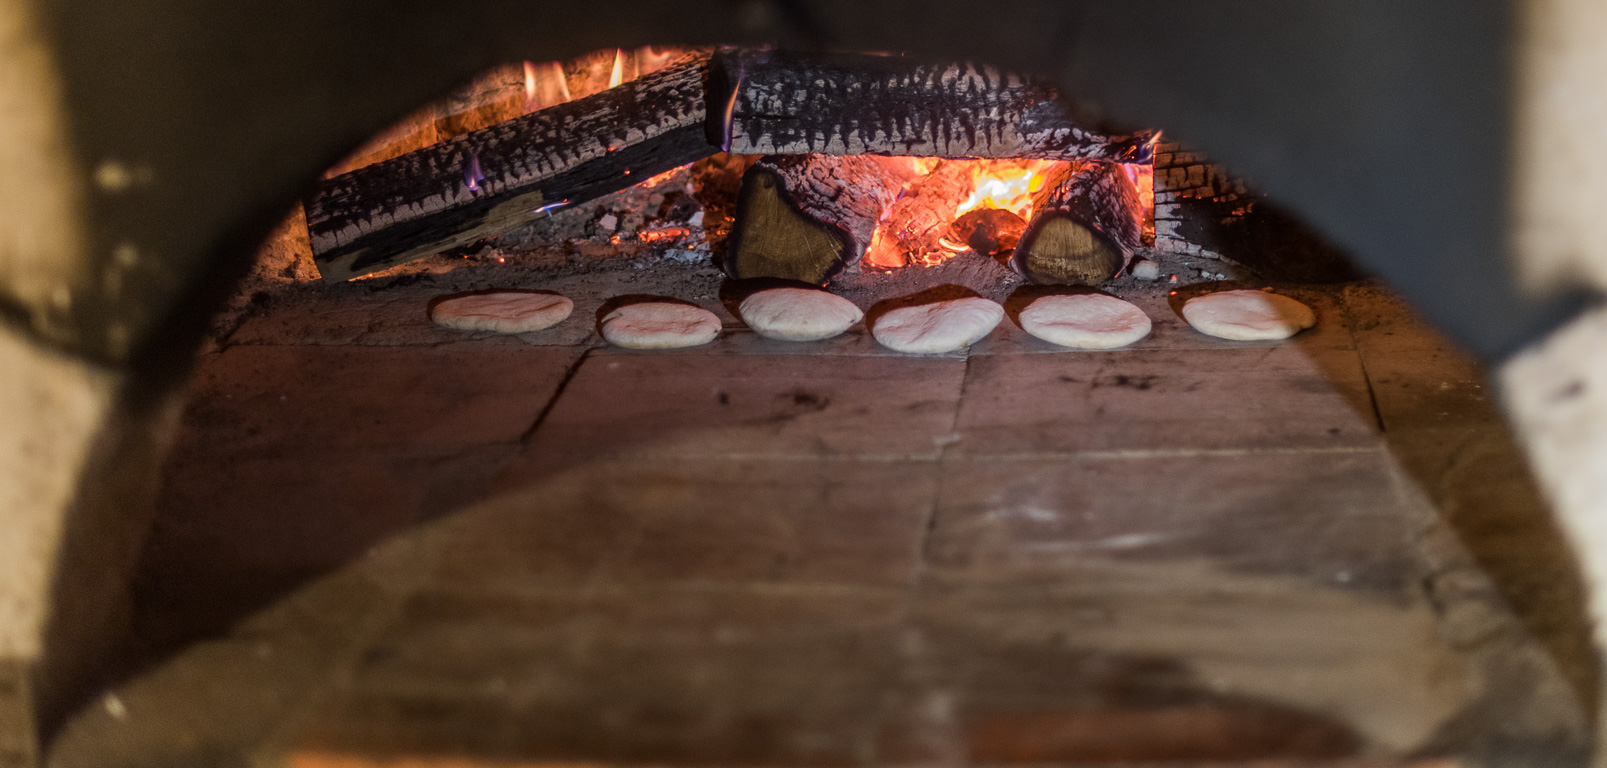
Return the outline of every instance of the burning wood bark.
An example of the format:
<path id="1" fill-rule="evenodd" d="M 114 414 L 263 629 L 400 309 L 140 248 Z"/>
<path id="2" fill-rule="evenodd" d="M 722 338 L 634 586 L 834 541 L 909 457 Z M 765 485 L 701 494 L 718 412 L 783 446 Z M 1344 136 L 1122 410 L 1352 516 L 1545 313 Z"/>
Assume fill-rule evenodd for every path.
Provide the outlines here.
<path id="1" fill-rule="evenodd" d="M 1120 165 L 1092 160 L 1053 169 L 1035 200 L 1035 214 L 1012 257 L 1012 264 L 1024 277 L 1041 284 L 1097 285 L 1121 272 L 1141 243 L 1141 204 L 1137 190 Z"/>
<path id="2" fill-rule="evenodd" d="M 1114 136 L 1085 127 L 1052 88 L 1023 77 L 965 63 L 917 64 L 898 57 L 730 51 L 685 61 L 601 92 L 554 106 L 323 181 L 306 206 L 315 261 L 326 281 L 345 280 L 467 244 L 524 223 L 533 216 L 584 202 L 726 148 L 741 153 L 1146 160 L 1152 148 L 1152 135 Z M 818 283 L 862 256 L 899 185 L 883 177 L 895 165 L 912 161 L 770 161 L 743 196 L 755 213 L 727 264 L 733 276 L 786 276 Z M 951 212 L 922 207 L 948 197 L 940 187 L 961 185 L 963 173 L 935 174 L 904 203 L 897 248 L 922 260 L 936 255 Z M 531 65 L 508 70 L 524 79 L 523 99 L 509 97 L 508 110 L 539 108 L 591 80 L 573 79 L 559 95 L 542 94 L 544 77 L 556 87 L 567 76 Z M 617 50 L 582 73 L 610 84 L 649 67 Z"/>
<path id="3" fill-rule="evenodd" d="M 743 50 L 717 53 L 710 67 L 710 139 L 732 153 L 771 154 L 809 153 L 1054 159 L 1100 159 L 1122 162 L 1148 162 L 1153 134 L 1111 135 L 1091 128 L 1053 88 L 1026 77 L 968 63 L 924 64 L 900 57 Z"/>
<path id="4" fill-rule="evenodd" d="M 446 142 L 325 181 L 319 185 L 306 206 L 313 253 L 324 280 L 337 281 L 374 272 L 504 231 L 544 212 L 575 205 L 624 188 L 649 177 L 708 156 L 716 151 L 705 139 L 704 83 L 708 59 L 693 57 L 648 76 L 590 96 L 515 119 Z"/>
<path id="5" fill-rule="evenodd" d="M 723 268 L 732 278 L 781 278 L 820 285 L 863 256 L 879 223 L 886 217 L 902 189 L 917 173 L 910 160 L 869 156 L 789 155 L 764 158 L 745 173 L 736 221 Z"/>

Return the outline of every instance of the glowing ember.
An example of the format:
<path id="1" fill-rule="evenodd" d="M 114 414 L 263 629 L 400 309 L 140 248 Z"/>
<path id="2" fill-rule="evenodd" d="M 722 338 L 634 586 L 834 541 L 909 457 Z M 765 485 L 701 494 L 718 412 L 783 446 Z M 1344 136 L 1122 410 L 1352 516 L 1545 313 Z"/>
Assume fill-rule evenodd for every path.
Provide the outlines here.
<path id="1" fill-rule="evenodd" d="M 661 173 L 640 182 L 639 186 L 650 189 L 658 186 L 675 178 L 687 166 L 682 166 Z"/>
<path id="2" fill-rule="evenodd" d="M 963 163 L 969 178 L 962 188 L 963 199 L 933 204 L 942 208 L 940 227 L 972 211 L 982 209 L 997 209 L 1010 212 L 1028 221 L 1033 212 L 1033 195 L 1042 188 L 1046 174 L 1056 161 L 1030 160 L 942 160 L 931 158 L 907 158 L 918 177 L 904 188 L 900 197 L 932 193 L 933 186 L 925 183 L 925 178 L 945 163 Z M 869 267 L 887 269 L 908 265 L 935 266 L 971 249 L 968 245 L 949 237 L 931 237 L 915 234 L 931 229 L 929 222 L 911 227 L 908 222 L 884 220 L 873 234 L 862 263 Z"/>
<path id="3" fill-rule="evenodd" d="M 685 227 L 677 226 L 668 226 L 659 229 L 641 232 L 637 235 L 642 242 L 660 242 L 679 241 L 690 235 L 690 230 Z"/>
<path id="4" fill-rule="evenodd" d="M 905 266 L 907 262 L 906 256 L 896 239 L 887 235 L 888 225 L 884 221 L 873 233 L 862 261 L 863 266 L 881 269 L 889 269 Z"/>

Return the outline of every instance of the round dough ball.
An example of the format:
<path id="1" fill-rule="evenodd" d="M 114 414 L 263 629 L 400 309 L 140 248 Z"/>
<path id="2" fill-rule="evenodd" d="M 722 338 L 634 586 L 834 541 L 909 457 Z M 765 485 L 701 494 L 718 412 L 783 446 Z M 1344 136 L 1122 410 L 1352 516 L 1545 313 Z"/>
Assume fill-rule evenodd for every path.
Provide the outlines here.
<path id="1" fill-rule="evenodd" d="M 790 341 L 813 341 L 837 336 L 862 319 L 864 313 L 851 302 L 843 298 L 821 290 L 783 287 L 758 291 L 745 298 L 739 306 L 739 313 L 743 321 L 758 334 L 766 338 Z"/>
<path id="2" fill-rule="evenodd" d="M 1004 317 L 1004 308 L 995 302 L 979 297 L 969 297 L 892 310 L 879 318 L 872 330 L 873 337 L 882 345 L 899 352 L 916 353 L 938 353 L 952 351 L 968 346 L 986 336 Z"/>
<path id="3" fill-rule="evenodd" d="M 1160 277 L 1159 266 L 1153 261 L 1147 259 L 1139 258 L 1134 261 L 1130 268 L 1130 273 L 1137 279 L 1148 281 L 1157 281 Z"/>
<path id="4" fill-rule="evenodd" d="M 704 308 L 684 304 L 665 302 L 647 302 L 627 305 L 614 310 L 604 317 L 601 324 L 601 333 L 608 342 L 618 346 L 634 349 L 669 349 L 696 346 L 708 343 L 718 336 L 722 325 L 719 318 Z"/>
<path id="5" fill-rule="evenodd" d="M 1280 295 L 1255 290 L 1236 290 L 1209 294 L 1188 300 L 1181 309 L 1185 320 L 1198 331 L 1211 336 L 1233 340 L 1275 340 L 1289 338 L 1304 329 L 1314 326 L 1316 319 L 1312 310 L 1296 300 Z"/>
<path id="6" fill-rule="evenodd" d="M 1110 349 L 1129 345 L 1146 337 L 1151 332 L 1152 322 L 1141 309 L 1131 303 L 1104 294 L 1079 294 L 1047 296 L 1034 300 L 1019 315 L 1021 327 L 1031 335 L 1058 345 L 1082 349 Z"/>
<path id="7" fill-rule="evenodd" d="M 547 329 L 566 319 L 573 311 L 573 301 L 561 295 L 527 291 L 498 291 L 460 295 L 438 302 L 429 311 L 429 316 L 436 324 L 452 329 L 468 331 L 492 331 L 502 333 L 522 333 Z"/>

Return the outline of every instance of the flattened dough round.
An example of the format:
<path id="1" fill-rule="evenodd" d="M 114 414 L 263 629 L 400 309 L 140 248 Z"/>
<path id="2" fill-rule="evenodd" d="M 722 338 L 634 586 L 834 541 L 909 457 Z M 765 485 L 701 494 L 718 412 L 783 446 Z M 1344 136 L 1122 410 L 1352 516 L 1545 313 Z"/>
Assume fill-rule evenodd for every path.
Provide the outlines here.
<path id="1" fill-rule="evenodd" d="M 862 319 L 864 313 L 851 302 L 839 296 L 820 290 L 784 287 L 758 291 L 745 298 L 738 307 L 743 321 L 758 334 L 767 338 L 790 341 L 813 341 L 837 336 Z"/>
<path id="2" fill-rule="evenodd" d="M 696 346 L 708 343 L 718 336 L 722 325 L 719 318 L 711 312 L 696 306 L 667 302 L 645 302 L 619 307 L 604 317 L 601 324 L 601 333 L 608 342 L 618 346 L 634 349 L 668 349 Z"/>
<path id="3" fill-rule="evenodd" d="M 1311 308 L 1291 298 L 1261 291 L 1235 290 L 1209 294 L 1188 300 L 1181 309 L 1185 320 L 1198 331 L 1208 335 L 1231 340 L 1275 340 L 1289 338 L 1304 329 L 1314 326 L 1316 319 Z"/>
<path id="4" fill-rule="evenodd" d="M 1021 327 L 1031 335 L 1058 345 L 1082 349 L 1112 349 L 1134 343 L 1150 334 L 1152 323 L 1148 316 L 1137 306 L 1117 298 L 1101 294 L 1079 294 L 1046 296 L 1032 301 L 1020 314 Z"/>
<path id="5" fill-rule="evenodd" d="M 527 291 L 498 291 L 460 295 L 440 301 L 430 309 L 429 315 L 436 324 L 452 329 L 468 331 L 492 331 L 502 333 L 522 333 L 547 329 L 566 319 L 573 311 L 573 301 L 561 295 Z"/>
<path id="6" fill-rule="evenodd" d="M 882 345 L 899 352 L 916 353 L 942 353 L 963 348 L 985 337 L 1004 317 L 1004 308 L 995 302 L 979 297 L 969 297 L 891 310 L 879 318 L 872 330 L 873 337 Z"/>

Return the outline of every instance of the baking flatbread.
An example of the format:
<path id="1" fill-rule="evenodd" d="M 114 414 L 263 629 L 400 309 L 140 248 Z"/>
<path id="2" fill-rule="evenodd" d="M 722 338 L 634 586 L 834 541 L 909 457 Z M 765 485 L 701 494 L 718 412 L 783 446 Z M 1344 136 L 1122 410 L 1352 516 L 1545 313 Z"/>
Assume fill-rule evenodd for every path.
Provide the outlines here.
<path id="1" fill-rule="evenodd" d="M 1187 300 L 1182 309 L 1182 315 L 1192 327 L 1204 334 L 1229 340 L 1273 340 L 1286 339 L 1315 324 L 1315 315 L 1309 307 L 1291 298 L 1261 291 L 1236 290 L 1210 294 Z"/>
<path id="2" fill-rule="evenodd" d="M 766 338 L 790 341 L 813 341 L 838 336 L 863 318 L 863 312 L 851 302 L 839 296 L 821 290 L 784 287 L 757 291 L 746 298 L 739 304 L 739 313 L 743 321 L 758 334 Z"/>
<path id="3" fill-rule="evenodd" d="M 1123 300 L 1103 294 L 1079 294 L 1046 296 L 1032 301 L 1019 315 L 1021 327 L 1033 336 L 1058 345 L 1081 349 L 1111 349 L 1125 346 L 1141 340 L 1151 332 L 1152 323 L 1148 316 L 1136 306 Z"/>
<path id="4" fill-rule="evenodd" d="M 939 353 L 961 349 L 985 337 L 1004 317 L 1004 308 L 995 302 L 979 297 L 970 297 L 896 309 L 888 312 L 877 320 L 872 330 L 873 337 L 882 345 L 899 352 L 916 353 Z"/>
<path id="5" fill-rule="evenodd" d="M 544 330 L 556 325 L 568 317 L 573 309 L 573 301 L 561 295 L 528 291 L 495 291 L 460 295 L 438 302 L 429 311 L 429 316 L 436 324 L 452 329 L 468 331 L 491 331 L 501 333 L 520 333 Z"/>
<path id="6" fill-rule="evenodd" d="M 708 343 L 718 336 L 722 322 L 712 312 L 692 305 L 667 302 L 645 302 L 623 306 L 610 312 L 601 322 L 601 334 L 610 344 L 633 349 L 667 349 L 697 346 Z"/>

